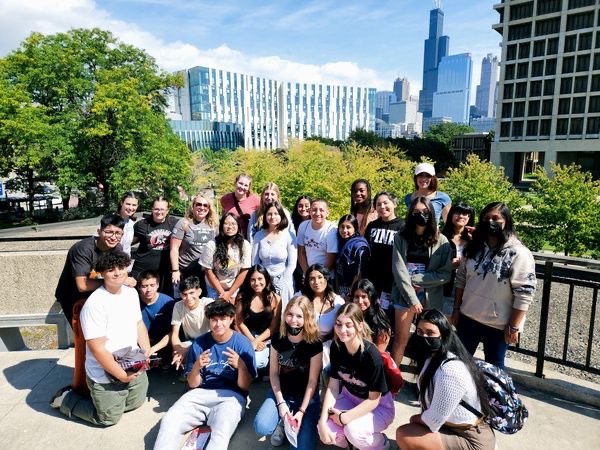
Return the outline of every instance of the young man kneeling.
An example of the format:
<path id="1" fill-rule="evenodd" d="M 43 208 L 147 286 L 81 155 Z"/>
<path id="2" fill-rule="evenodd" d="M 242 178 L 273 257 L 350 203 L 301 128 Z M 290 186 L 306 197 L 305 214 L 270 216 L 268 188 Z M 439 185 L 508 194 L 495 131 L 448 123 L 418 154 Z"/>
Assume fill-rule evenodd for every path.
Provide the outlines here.
<path id="1" fill-rule="evenodd" d="M 229 442 L 245 410 L 249 386 L 256 375 L 256 370 L 254 349 L 247 338 L 230 328 L 235 314 L 235 307 L 230 303 L 220 299 L 206 306 L 205 314 L 209 322 L 210 332 L 204 334 L 195 339 L 187 355 L 186 362 L 186 371 L 188 384 L 191 389 L 174 404 L 163 418 L 154 448 L 159 450 L 180 448 L 180 441 L 185 433 L 201 425 L 205 424 L 211 427 L 211 436 L 206 450 L 220 450 L 228 448 Z"/>
<path id="2" fill-rule="evenodd" d="M 127 269 L 131 261 L 128 255 L 121 251 L 111 251 L 100 256 L 96 264 L 96 271 L 102 274 L 104 284 L 93 292 L 86 302 L 81 312 L 81 324 L 86 343 L 86 358 L 85 363 L 86 379 L 90 392 L 91 398 L 83 397 L 73 390 L 64 387 L 51 399 L 51 406 L 58 409 L 69 417 L 74 416 L 96 425 L 109 426 L 116 424 L 125 412 L 136 409 L 142 405 L 146 397 L 148 386 L 148 379 L 144 370 L 139 370 L 132 373 L 126 372 L 116 360 L 112 353 L 128 348 L 134 351 L 140 347 L 148 358 L 150 346 L 147 331 L 141 316 L 137 291 L 133 288 L 123 285 L 128 276 Z"/>

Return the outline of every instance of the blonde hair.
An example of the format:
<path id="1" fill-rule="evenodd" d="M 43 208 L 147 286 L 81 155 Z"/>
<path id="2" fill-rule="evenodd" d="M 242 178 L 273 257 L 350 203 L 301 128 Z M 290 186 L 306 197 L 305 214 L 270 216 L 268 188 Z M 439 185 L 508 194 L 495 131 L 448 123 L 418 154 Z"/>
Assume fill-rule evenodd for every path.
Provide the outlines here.
<path id="1" fill-rule="evenodd" d="M 358 305 L 354 303 L 346 303 L 338 309 L 335 318 L 336 322 L 341 315 L 346 316 L 352 321 L 357 331 L 357 335 L 360 341 L 360 350 L 364 350 L 364 341 L 367 340 L 371 342 L 372 332 L 365 320 L 362 312 Z M 340 344 L 339 339 L 335 330 L 333 338 L 335 343 L 339 346 Z M 359 331 L 360 326 L 362 326 L 362 331 Z"/>
<path id="2" fill-rule="evenodd" d="M 298 295 L 290 299 L 284 310 L 280 327 L 280 335 L 283 337 L 288 336 L 285 319 L 290 309 L 295 306 L 299 307 L 303 313 L 304 323 L 303 327 L 304 339 L 307 343 L 314 343 L 320 341 L 320 334 L 314 315 L 313 305 L 307 297 L 302 295 Z"/>
<path id="3" fill-rule="evenodd" d="M 240 178 L 247 178 L 249 182 L 248 190 L 246 194 L 246 196 L 250 196 L 251 194 L 252 180 L 252 176 L 248 175 L 250 174 L 245 173 L 241 172 L 243 173 L 238 174 L 236 178 L 235 179 L 235 183 L 237 183 L 238 182 Z"/>
<path id="4" fill-rule="evenodd" d="M 218 226 L 218 217 L 215 210 L 213 202 L 201 193 L 196 193 L 191 199 L 191 201 L 184 218 L 185 219 L 193 224 L 194 218 L 194 205 L 198 199 L 203 199 L 208 203 L 209 207 L 209 211 L 205 219 L 207 223 L 211 228 L 216 229 Z"/>
<path id="5" fill-rule="evenodd" d="M 264 202 L 263 197 L 265 191 L 270 190 L 275 191 L 277 195 L 277 201 L 281 202 L 281 196 L 280 191 L 278 185 L 273 182 L 268 182 L 263 188 L 261 192 L 260 198 L 260 202 L 258 210 L 256 212 L 256 228 L 258 229 L 262 228 L 263 222 L 263 217 L 265 210 L 267 206 Z"/>

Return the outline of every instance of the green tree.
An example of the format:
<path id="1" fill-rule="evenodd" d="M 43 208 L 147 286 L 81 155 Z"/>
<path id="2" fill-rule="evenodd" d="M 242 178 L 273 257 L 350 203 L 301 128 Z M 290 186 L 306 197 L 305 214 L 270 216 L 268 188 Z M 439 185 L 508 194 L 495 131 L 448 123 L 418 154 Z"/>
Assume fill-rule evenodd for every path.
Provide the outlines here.
<path id="1" fill-rule="evenodd" d="M 183 165 L 190 165 L 190 154 L 184 144 L 175 140 L 164 116 L 167 90 L 182 83 L 179 77 L 161 72 L 153 58 L 141 50 L 117 41 L 109 32 L 96 29 L 77 29 L 47 36 L 35 32 L 1 62 L 0 74 L 4 82 L 23 90 L 28 96 L 29 104 L 43 109 L 47 123 L 58 128 L 66 143 L 54 149 L 55 153 L 51 159 L 51 169 L 65 199 L 73 188 L 85 193 L 91 186 L 103 185 L 105 208 L 122 187 L 113 185 L 113 172 L 118 171 L 122 162 L 144 154 L 149 145 L 159 148 L 174 160 L 181 157 Z M 127 176 L 138 180 L 146 168 L 128 163 L 129 172 L 118 176 L 120 183 L 126 183 Z M 172 176 L 158 163 L 153 178 L 162 178 L 164 185 Z M 180 177 L 190 176 L 189 169 L 181 172 Z M 190 180 L 181 180 L 180 184 Z"/>
<path id="2" fill-rule="evenodd" d="M 565 255 L 582 255 L 598 248 L 593 246 L 592 242 L 600 236 L 600 182 L 593 180 L 591 173 L 582 171 L 578 165 L 563 165 L 551 163 L 551 176 L 542 168 L 538 168 L 537 177 L 531 191 L 531 209 L 527 215 L 528 222 L 544 234 L 545 240 L 557 250 L 563 251 Z"/>
<path id="3" fill-rule="evenodd" d="M 475 132 L 474 128 L 466 124 L 452 123 L 439 123 L 441 124 L 432 125 L 423 135 L 424 138 L 443 143 L 451 150 L 453 147 L 454 138 L 462 134 Z"/>
<path id="4" fill-rule="evenodd" d="M 373 149 L 380 147 L 384 147 L 387 145 L 385 139 L 381 137 L 373 131 L 368 131 L 362 128 L 358 128 L 351 131 L 348 136 L 347 143 L 353 142 L 363 147 L 367 147 Z"/>

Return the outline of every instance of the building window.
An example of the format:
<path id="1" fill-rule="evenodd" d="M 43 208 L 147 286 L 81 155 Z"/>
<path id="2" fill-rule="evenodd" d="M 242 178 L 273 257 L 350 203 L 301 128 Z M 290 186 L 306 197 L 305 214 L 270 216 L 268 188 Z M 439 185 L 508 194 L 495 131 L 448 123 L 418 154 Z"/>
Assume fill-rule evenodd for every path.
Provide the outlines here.
<path id="1" fill-rule="evenodd" d="M 539 133 L 540 136 L 546 136 L 550 134 L 551 124 L 551 120 L 549 119 L 543 119 L 545 120 L 540 120 Z"/>
<path id="2" fill-rule="evenodd" d="M 510 20 L 512 21 L 531 17 L 533 14 L 533 1 L 516 5 L 510 7 Z"/>
<path id="3" fill-rule="evenodd" d="M 545 96 L 550 95 L 554 95 L 555 86 L 555 82 L 554 79 L 544 80 L 544 94 Z"/>
<path id="4" fill-rule="evenodd" d="M 548 39 L 547 43 L 546 52 L 547 55 L 553 55 L 558 53 L 558 45 L 559 43 L 558 38 L 550 38 L 552 39 Z"/>
<path id="5" fill-rule="evenodd" d="M 561 10 L 562 6 L 562 0 L 538 0 L 537 5 L 537 10 L 536 15 L 540 15 L 557 12 Z"/>
<path id="6" fill-rule="evenodd" d="M 564 57 L 563 60 L 562 69 L 562 73 L 571 73 L 574 71 L 575 63 L 575 58 L 576 57 L 573 56 L 569 57 Z"/>
<path id="7" fill-rule="evenodd" d="M 545 75 L 554 75 L 556 74 L 556 70 L 557 62 L 556 58 L 551 58 L 553 59 L 547 59 L 546 62 Z"/>
<path id="8" fill-rule="evenodd" d="M 526 132 L 527 136 L 535 136 L 537 135 L 538 125 L 538 121 L 536 120 L 528 120 L 527 123 L 527 127 Z"/>
<path id="9" fill-rule="evenodd" d="M 591 84 L 591 88 L 590 90 L 594 92 L 600 91 L 600 75 L 593 75 L 592 78 Z"/>
<path id="10" fill-rule="evenodd" d="M 578 76 L 580 77 L 575 77 L 574 88 L 574 93 L 582 93 L 587 91 L 587 85 L 588 77 L 586 76 Z"/>
<path id="11" fill-rule="evenodd" d="M 513 117 L 524 117 L 525 109 L 525 102 L 516 102 L 514 105 L 513 113 Z"/>
<path id="12" fill-rule="evenodd" d="M 588 54 L 584 55 L 580 55 L 577 57 L 576 70 L 578 72 L 586 72 L 589 70 L 590 62 L 590 56 L 591 55 Z"/>
<path id="13" fill-rule="evenodd" d="M 572 106 L 571 113 L 574 114 L 580 114 L 585 112 L 585 106 L 586 98 L 584 97 L 574 97 L 572 101 Z"/>
<path id="14" fill-rule="evenodd" d="M 592 43 L 593 41 L 592 34 L 591 32 L 589 33 L 583 33 L 579 35 L 579 39 L 578 48 L 579 51 L 586 50 L 588 50 L 592 48 Z"/>
<path id="15" fill-rule="evenodd" d="M 514 79 L 515 71 L 515 65 L 513 64 L 509 65 L 506 65 L 505 68 L 505 78 L 506 80 L 510 80 Z"/>
<path id="16" fill-rule="evenodd" d="M 589 117 L 587 120 L 587 124 L 586 133 L 589 134 L 599 134 L 600 132 L 600 117 Z"/>
<path id="17" fill-rule="evenodd" d="M 600 112 L 600 96 L 591 96 L 589 99 L 588 109 L 588 113 L 595 113 Z"/>
<path id="18" fill-rule="evenodd" d="M 506 99 L 512 99 L 513 95 L 514 84 L 505 84 L 504 87 L 504 93 L 503 98 Z"/>
<path id="19" fill-rule="evenodd" d="M 535 100 L 533 101 L 529 101 L 528 108 L 528 116 L 538 116 L 540 111 L 540 102 L 539 100 Z"/>
<path id="20" fill-rule="evenodd" d="M 544 56 L 545 54 L 545 45 L 546 43 L 544 39 L 542 39 L 534 42 L 533 53 L 533 57 L 537 57 Z"/>
<path id="21" fill-rule="evenodd" d="M 517 66 L 517 78 L 527 78 L 528 74 L 528 67 L 529 63 L 528 62 L 526 63 L 519 63 Z"/>
<path id="22" fill-rule="evenodd" d="M 593 27 L 594 21 L 594 11 L 589 12 L 569 15 L 567 17 L 566 31 L 569 31 Z"/>
<path id="23" fill-rule="evenodd" d="M 509 137 L 510 135 L 510 128 L 511 122 L 503 122 L 501 123 L 500 132 L 500 137 Z"/>
<path id="24" fill-rule="evenodd" d="M 583 133 L 583 118 L 572 118 L 570 122 L 570 134 L 573 135 L 578 135 Z"/>
<path id="25" fill-rule="evenodd" d="M 512 124 L 512 132 L 511 137 L 516 138 L 522 137 L 523 133 L 523 121 L 513 121 Z"/>
<path id="26" fill-rule="evenodd" d="M 530 84 L 530 89 L 529 96 L 532 97 L 541 96 L 542 94 L 542 82 L 543 81 L 540 80 L 536 81 L 532 81 Z"/>
<path id="27" fill-rule="evenodd" d="M 516 83 L 515 94 L 515 98 L 524 98 L 526 97 L 527 83 L 523 82 L 519 83 Z"/>
<path id="28" fill-rule="evenodd" d="M 570 78 L 565 78 L 561 79 L 560 94 L 571 94 L 572 88 L 573 79 L 569 77 Z"/>
<path id="29" fill-rule="evenodd" d="M 543 59 L 538 61 L 536 61 L 532 62 L 531 75 L 533 77 L 543 76 L 544 63 Z"/>
<path id="30" fill-rule="evenodd" d="M 508 41 L 523 39 L 527 39 L 531 37 L 531 28 L 532 23 L 530 21 L 529 23 L 509 26 Z"/>
<path id="31" fill-rule="evenodd" d="M 559 119 L 557 120 L 556 133 L 558 135 L 566 135 L 568 132 L 568 119 L 564 118 L 566 119 Z"/>
<path id="32" fill-rule="evenodd" d="M 530 48 L 530 42 L 526 42 L 524 43 L 519 44 L 519 59 L 527 59 L 529 58 Z"/>
<path id="33" fill-rule="evenodd" d="M 573 9 L 588 6 L 594 5 L 596 2 L 596 0 L 569 0 L 568 9 Z"/>
<path id="34" fill-rule="evenodd" d="M 507 46 L 506 60 L 509 61 L 514 60 L 516 59 L 517 49 L 517 44 L 513 44 Z"/>
<path id="35" fill-rule="evenodd" d="M 569 98 L 563 98 L 559 100 L 558 113 L 560 115 L 565 115 L 569 114 L 570 109 L 570 105 L 571 99 Z"/>
<path id="36" fill-rule="evenodd" d="M 574 35 L 570 35 L 565 37 L 564 50 L 565 53 L 572 52 L 576 51 L 577 47 L 577 36 L 575 33 Z"/>
<path id="37" fill-rule="evenodd" d="M 559 33 L 560 29 L 560 17 L 550 19 L 537 21 L 535 25 L 535 36 L 540 36 Z"/>
<path id="38" fill-rule="evenodd" d="M 593 66 L 593 70 L 600 70 L 600 53 L 596 53 L 594 56 Z M 600 36 L 600 33 L 599 34 Z"/>

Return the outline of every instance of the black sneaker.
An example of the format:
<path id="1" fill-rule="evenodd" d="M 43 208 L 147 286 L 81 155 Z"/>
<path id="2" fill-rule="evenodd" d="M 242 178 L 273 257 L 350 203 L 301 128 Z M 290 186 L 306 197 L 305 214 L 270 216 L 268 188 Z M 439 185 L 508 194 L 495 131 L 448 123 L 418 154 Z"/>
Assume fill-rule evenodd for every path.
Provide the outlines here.
<path id="1" fill-rule="evenodd" d="M 72 389 L 73 388 L 69 385 L 58 390 L 55 394 L 51 399 L 50 401 L 50 405 L 52 408 L 59 409 L 61 406 L 66 396 Z"/>

